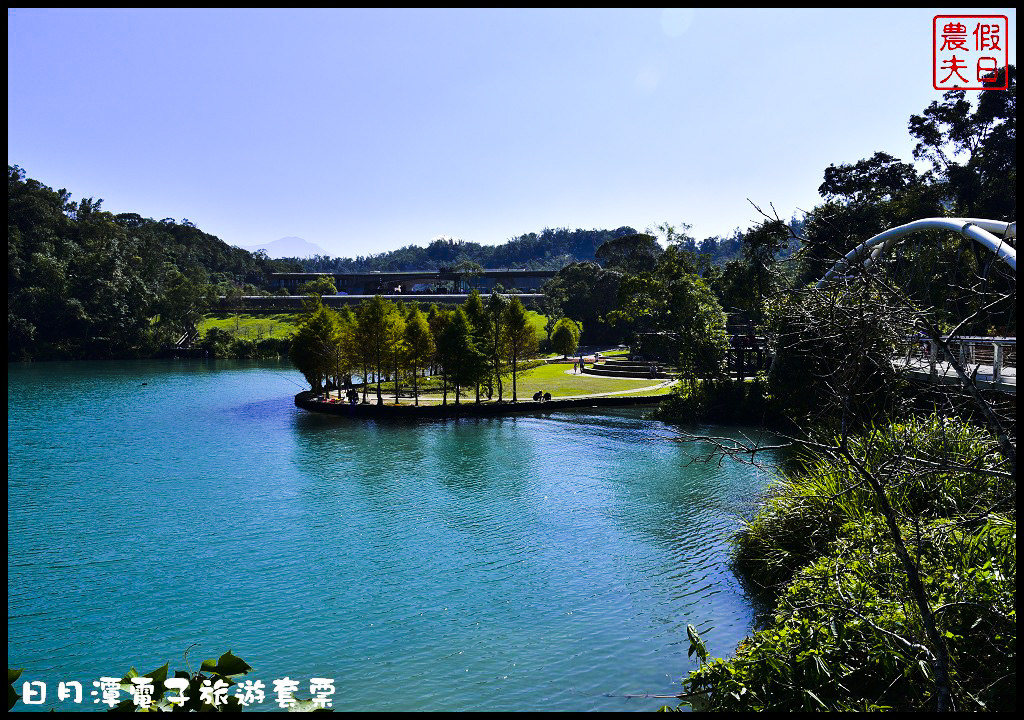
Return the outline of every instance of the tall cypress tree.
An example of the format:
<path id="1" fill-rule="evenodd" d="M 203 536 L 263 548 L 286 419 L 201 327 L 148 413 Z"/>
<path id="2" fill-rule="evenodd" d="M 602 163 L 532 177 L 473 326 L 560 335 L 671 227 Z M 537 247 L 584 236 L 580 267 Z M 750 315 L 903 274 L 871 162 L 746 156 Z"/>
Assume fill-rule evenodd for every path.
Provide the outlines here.
<path id="1" fill-rule="evenodd" d="M 536 349 L 536 337 L 532 328 L 529 323 L 525 308 L 517 297 L 513 296 L 509 302 L 505 314 L 508 352 L 511 364 L 513 381 L 513 402 L 517 401 L 516 391 L 518 362 Z"/>
<path id="2" fill-rule="evenodd" d="M 483 382 L 489 382 L 492 375 L 490 365 L 487 361 L 489 354 L 487 350 L 489 345 L 488 337 L 491 332 L 491 326 L 486 308 L 478 291 L 474 289 L 469 296 L 463 306 L 470 324 L 473 341 L 475 346 L 485 361 L 478 363 L 479 367 L 475 377 L 476 403 L 480 403 L 480 389 Z"/>
<path id="3" fill-rule="evenodd" d="M 407 316 L 404 336 L 406 352 L 406 360 L 411 371 L 414 397 L 414 402 L 418 407 L 418 377 L 420 369 L 428 364 L 436 351 L 435 343 L 428 322 L 418 307 L 414 305 Z"/>
<path id="4" fill-rule="evenodd" d="M 455 387 L 456 393 L 456 404 L 460 403 L 461 391 L 463 386 L 473 383 L 485 365 L 485 356 L 477 348 L 473 340 L 471 325 L 463 308 L 459 307 L 451 314 L 451 320 L 443 332 L 440 343 L 447 373 Z"/>
<path id="5" fill-rule="evenodd" d="M 497 383 L 499 403 L 503 401 L 503 384 L 502 380 L 505 349 L 507 337 L 505 317 L 507 302 L 503 297 L 496 292 L 492 292 L 487 307 L 490 330 L 488 334 L 486 352 L 490 360 L 492 379 Z"/>

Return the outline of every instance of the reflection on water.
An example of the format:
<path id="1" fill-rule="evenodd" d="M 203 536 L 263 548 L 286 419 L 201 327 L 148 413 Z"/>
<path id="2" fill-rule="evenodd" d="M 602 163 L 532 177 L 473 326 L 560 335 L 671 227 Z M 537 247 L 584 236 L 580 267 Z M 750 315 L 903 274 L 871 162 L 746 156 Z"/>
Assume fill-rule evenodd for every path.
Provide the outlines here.
<path id="1" fill-rule="evenodd" d="M 726 538 L 737 525 L 737 512 L 764 487 L 765 478 L 749 466 L 691 464 L 692 450 L 672 440 L 671 430 L 633 409 L 390 424 L 303 413 L 291 403 L 301 377 L 285 364 L 246 362 L 163 362 L 9 365 L 9 659 L 33 680 L 86 680 L 178 661 L 184 648 L 199 642 L 193 661 L 231 649 L 253 665 L 255 678 L 336 677 L 338 709 L 453 710 L 651 710 L 660 703 L 608 697 L 637 692 L 672 693 L 687 668 L 685 626 L 691 622 L 706 632 L 713 653 L 729 654 L 752 624 L 752 608 L 727 566 Z"/>

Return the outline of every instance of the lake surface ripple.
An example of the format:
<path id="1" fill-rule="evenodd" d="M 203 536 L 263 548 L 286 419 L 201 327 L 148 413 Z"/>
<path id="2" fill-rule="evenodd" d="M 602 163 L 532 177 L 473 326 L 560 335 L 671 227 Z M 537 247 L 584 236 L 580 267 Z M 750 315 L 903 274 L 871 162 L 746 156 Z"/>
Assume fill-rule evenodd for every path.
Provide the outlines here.
<path id="1" fill-rule="evenodd" d="M 753 624 L 753 608 L 728 566 L 727 539 L 764 489 L 768 476 L 746 465 L 691 463 L 700 448 L 673 441 L 673 430 L 633 409 L 390 425 L 311 415 L 292 406 L 303 379 L 285 362 L 139 361 L 8 365 L 8 655 L 11 666 L 26 668 L 22 680 L 43 680 L 54 700 L 57 681 L 78 680 L 88 690 L 101 675 L 121 675 L 133 665 L 144 673 L 168 661 L 182 669 L 182 652 L 193 643 L 192 667 L 229 649 L 250 663 L 271 692 L 260 709 L 273 710 L 272 679 L 296 678 L 305 697 L 310 677 L 335 678 L 338 710 L 652 710 L 665 701 L 610 697 L 633 693 L 673 693 L 688 668 L 686 624 L 701 628 L 713 653 L 728 656 Z M 50 702 L 42 709 L 106 709 L 84 705 Z"/>

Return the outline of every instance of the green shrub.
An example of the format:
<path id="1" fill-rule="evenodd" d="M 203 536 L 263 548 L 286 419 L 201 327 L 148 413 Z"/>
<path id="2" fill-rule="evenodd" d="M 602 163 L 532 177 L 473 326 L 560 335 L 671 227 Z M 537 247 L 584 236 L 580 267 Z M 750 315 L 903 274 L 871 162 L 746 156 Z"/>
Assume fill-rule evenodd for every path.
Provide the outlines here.
<path id="1" fill-rule="evenodd" d="M 867 469 L 884 481 L 888 499 L 898 513 L 926 518 L 949 518 L 985 508 L 1005 511 L 1013 505 L 1013 481 L 985 473 L 997 467 L 996 442 L 983 430 L 963 422 L 947 420 L 934 415 L 924 419 L 913 418 L 876 429 L 868 435 L 850 439 L 850 455 L 862 459 Z M 862 522 L 879 512 L 878 499 L 848 461 L 818 456 L 808 461 L 774 486 L 759 512 L 745 526 L 736 539 L 735 561 L 739 569 L 758 586 L 777 588 L 789 580 L 799 568 L 824 553 L 846 522 Z"/>
<path id="2" fill-rule="evenodd" d="M 929 658 L 916 639 L 922 635 L 920 618 L 908 597 L 909 591 L 881 519 L 873 516 L 864 523 L 848 523 L 828 553 L 799 571 L 784 593 L 768 626 L 740 644 L 735 658 L 704 663 L 683 682 L 687 692 L 699 695 L 703 709 L 747 711 L 760 710 L 933 710 L 935 698 Z M 925 585 L 949 649 L 953 693 L 960 710 L 1009 710 L 1015 706 L 1015 520 L 994 516 L 970 533 L 959 531 L 948 521 L 933 521 L 923 528 L 905 527 L 906 536 L 917 536 Z"/>
<path id="3" fill-rule="evenodd" d="M 688 383 L 680 383 L 673 388 L 672 392 L 660 405 L 656 413 L 657 417 L 667 422 L 690 424 L 706 422 L 728 424 L 760 424 L 770 426 L 779 426 L 784 420 L 776 408 L 776 404 L 768 394 L 767 382 L 760 376 L 749 382 L 724 379 L 703 379 L 692 386 Z"/>
<path id="4" fill-rule="evenodd" d="M 236 358 L 249 359 L 257 357 L 256 352 L 256 341 L 246 338 L 235 338 L 231 343 L 229 347 L 229 353 L 231 357 Z"/>
<path id="5" fill-rule="evenodd" d="M 230 351 L 230 347 L 234 336 L 230 331 L 220 328 L 210 328 L 206 333 L 199 345 L 212 357 L 224 357 L 228 355 Z"/>
<path id="6" fill-rule="evenodd" d="M 925 647 L 922 619 L 877 498 L 853 463 L 860 463 L 882 484 L 896 517 L 902 518 L 901 534 L 916 566 L 935 624 L 947 647 L 952 694 L 959 710 L 1007 710 L 1015 708 L 1015 583 L 1016 553 L 1014 480 L 1000 472 L 995 442 L 987 433 L 971 425 L 933 415 L 890 424 L 848 441 L 848 454 L 809 459 L 775 486 L 762 508 L 737 536 L 734 559 L 742 574 L 777 593 L 775 611 L 764 628 L 740 644 L 733 660 L 704 661 L 683 683 L 704 710 L 930 710 L 936 701 L 931 652 Z"/>
<path id="7" fill-rule="evenodd" d="M 255 351 L 257 357 L 264 358 L 287 357 L 291 343 L 291 338 L 264 338 L 256 343 Z"/>

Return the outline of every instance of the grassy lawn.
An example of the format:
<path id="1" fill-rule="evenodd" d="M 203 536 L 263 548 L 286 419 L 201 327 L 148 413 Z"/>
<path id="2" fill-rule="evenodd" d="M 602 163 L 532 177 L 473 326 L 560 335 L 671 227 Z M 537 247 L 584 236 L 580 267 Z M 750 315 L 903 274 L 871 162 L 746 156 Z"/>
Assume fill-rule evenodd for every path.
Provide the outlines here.
<path id="1" fill-rule="evenodd" d="M 204 337 L 208 330 L 215 327 L 234 333 L 239 337 L 250 339 L 260 339 L 268 337 L 281 338 L 290 336 L 296 331 L 299 314 L 287 312 L 267 314 L 257 314 L 221 312 L 206 315 L 200 325 L 199 330 Z"/>
<path id="2" fill-rule="evenodd" d="M 221 312 L 206 314 L 199 328 L 201 336 L 205 336 L 206 332 L 214 327 L 233 332 L 239 337 L 250 339 L 260 339 L 266 337 L 278 338 L 291 336 L 296 330 L 300 312 L 286 312 L 263 314 Z M 538 343 L 547 338 L 544 329 L 546 317 L 531 310 L 527 312 L 528 322 L 534 329 Z"/>
<path id="3" fill-rule="evenodd" d="M 634 379 L 612 378 L 581 374 L 566 373 L 567 369 L 571 370 L 571 365 L 559 364 L 548 364 L 518 373 L 517 379 L 517 399 L 522 400 L 530 400 L 536 391 L 548 392 L 555 398 L 636 390 L 659 384 L 662 381 L 644 378 Z M 637 395 L 652 395 L 667 394 L 671 388 L 630 393 Z M 440 402 L 440 394 L 432 393 L 428 395 L 421 395 L 421 402 Z M 504 382 L 504 399 L 511 399 L 511 376 Z M 475 390 L 471 388 L 463 397 L 463 401 L 472 401 L 475 396 Z M 455 392 L 449 392 L 449 402 L 453 401 Z M 403 405 L 408 402 L 408 398 L 402 398 Z"/>
<path id="4" fill-rule="evenodd" d="M 531 398 L 536 391 L 550 392 L 553 397 L 560 397 L 634 390 L 658 384 L 661 381 L 644 378 L 634 379 L 614 378 L 571 373 L 571 364 L 547 364 L 522 373 L 517 379 L 517 394 L 521 397 Z M 506 384 L 511 385 L 511 377 Z"/>
<path id="5" fill-rule="evenodd" d="M 674 386 L 668 386 L 651 390 L 635 392 L 621 394 L 620 397 L 639 396 L 656 396 L 667 395 L 671 393 Z"/>
<path id="6" fill-rule="evenodd" d="M 530 324 L 534 329 L 538 344 L 546 339 L 547 335 L 544 328 L 547 318 L 533 310 L 527 310 L 527 318 Z"/>

